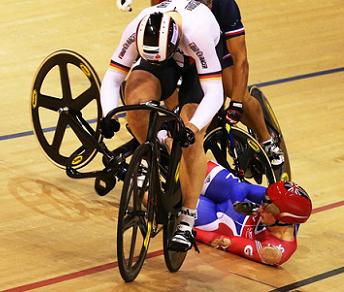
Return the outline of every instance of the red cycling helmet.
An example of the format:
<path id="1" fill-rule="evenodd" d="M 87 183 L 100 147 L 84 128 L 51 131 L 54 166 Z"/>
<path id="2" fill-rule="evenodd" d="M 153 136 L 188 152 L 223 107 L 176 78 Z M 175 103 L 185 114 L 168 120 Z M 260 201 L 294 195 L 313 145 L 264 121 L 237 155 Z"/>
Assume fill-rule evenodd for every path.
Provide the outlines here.
<path id="1" fill-rule="evenodd" d="M 266 193 L 266 198 L 267 202 L 273 203 L 280 209 L 280 213 L 274 217 L 279 221 L 289 224 L 294 224 L 303 223 L 307 221 L 311 214 L 312 210 L 312 203 L 310 197 L 304 189 L 292 182 L 285 181 L 279 181 L 269 186 Z"/>

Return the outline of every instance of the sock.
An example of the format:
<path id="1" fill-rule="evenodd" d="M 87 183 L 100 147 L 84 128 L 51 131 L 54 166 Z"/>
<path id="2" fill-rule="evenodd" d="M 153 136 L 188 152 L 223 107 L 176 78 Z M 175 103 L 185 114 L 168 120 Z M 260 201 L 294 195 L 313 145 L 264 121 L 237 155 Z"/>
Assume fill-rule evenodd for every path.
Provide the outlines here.
<path id="1" fill-rule="evenodd" d="M 270 139 L 269 139 L 265 141 L 261 142 L 261 146 L 262 145 L 272 144 L 273 142 L 273 140 L 271 136 Z"/>
<path id="2" fill-rule="evenodd" d="M 180 224 L 187 225 L 192 229 L 194 226 L 195 221 L 197 217 L 197 209 L 192 209 L 184 207 L 182 207 L 181 210 L 180 220 Z"/>
<path id="3" fill-rule="evenodd" d="M 165 145 L 166 138 L 168 138 L 168 134 L 167 130 L 161 130 L 157 133 L 157 137 L 158 139 L 160 144 Z"/>

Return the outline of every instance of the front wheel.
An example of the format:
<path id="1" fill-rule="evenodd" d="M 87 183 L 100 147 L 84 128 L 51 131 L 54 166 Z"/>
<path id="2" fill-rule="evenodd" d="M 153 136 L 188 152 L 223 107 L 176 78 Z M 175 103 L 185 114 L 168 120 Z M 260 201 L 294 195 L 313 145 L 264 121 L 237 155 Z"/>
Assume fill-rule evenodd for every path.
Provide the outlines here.
<path id="1" fill-rule="evenodd" d="M 164 255 L 165 263 L 167 267 L 170 272 L 177 272 L 181 267 L 186 257 L 187 253 L 188 252 L 182 252 L 172 251 L 168 249 L 168 244 L 170 241 L 173 235 L 177 225 L 178 221 L 178 214 L 174 214 L 170 213 L 168 216 L 168 219 L 166 224 L 164 224 L 163 235 L 163 241 Z"/>
<path id="2" fill-rule="evenodd" d="M 145 196 L 152 196 L 151 191 L 154 186 L 152 171 L 152 148 L 147 144 L 143 144 L 138 147 L 132 157 L 123 186 L 121 197 L 118 217 L 117 236 L 117 253 L 119 269 L 122 277 L 126 282 L 131 282 L 137 277 L 142 267 L 148 248 L 154 225 L 154 203 Z"/>

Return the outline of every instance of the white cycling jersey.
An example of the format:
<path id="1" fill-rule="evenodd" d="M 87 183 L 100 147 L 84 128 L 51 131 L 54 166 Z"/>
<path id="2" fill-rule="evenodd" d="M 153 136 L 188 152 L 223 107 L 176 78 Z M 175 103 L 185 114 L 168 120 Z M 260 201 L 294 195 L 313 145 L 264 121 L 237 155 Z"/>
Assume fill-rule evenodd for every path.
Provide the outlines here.
<path id="1" fill-rule="evenodd" d="M 181 62 L 180 54 L 191 57 L 195 62 L 204 96 L 195 113 L 191 121 L 197 128 L 201 129 L 210 122 L 213 117 L 222 105 L 223 101 L 223 90 L 221 74 L 221 66 L 215 48 L 220 38 L 220 28 L 215 18 L 210 9 L 204 5 L 194 0 L 169 0 L 145 9 L 134 19 L 127 26 L 123 33 L 119 44 L 112 56 L 110 67 L 107 71 L 102 82 L 101 95 L 101 100 L 104 117 L 111 110 L 118 106 L 119 94 L 119 88 L 130 68 L 138 57 L 138 53 L 135 42 L 137 26 L 143 17 L 154 12 L 164 12 L 176 11 L 181 15 L 182 25 L 182 33 L 177 52 L 174 57 L 179 66 L 184 66 Z"/>

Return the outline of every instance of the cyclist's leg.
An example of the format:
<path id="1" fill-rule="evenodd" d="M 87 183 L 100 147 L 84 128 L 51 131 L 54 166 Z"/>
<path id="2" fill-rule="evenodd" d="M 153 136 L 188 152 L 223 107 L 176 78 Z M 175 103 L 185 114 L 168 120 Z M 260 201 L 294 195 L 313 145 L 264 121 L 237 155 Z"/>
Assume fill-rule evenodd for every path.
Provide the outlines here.
<path id="1" fill-rule="evenodd" d="M 126 82 L 125 91 L 126 105 L 142 103 L 151 100 L 157 100 L 164 99 L 172 94 L 176 87 L 179 75 L 176 69 L 174 61 L 172 60 L 163 65 L 156 66 L 142 60 L 137 64 L 135 65 Z M 149 116 L 149 111 L 130 111 L 127 116 L 129 126 L 135 137 L 142 143 L 145 139 L 147 131 Z"/>
<path id="2" fill-rule="evenodd" d="M 176 89 L 171 96 L 170 96 L 166 99 L 164 101 L 165 104 L 168 109 L 171 110 L 177 107 L 178 105 L 178 92 Z"/>
<path id="3" fill-rule="evenodd" d="M 206 172 L 206 158 L 203 146 L 204 135 L 207 127 L 205 127 L 195 135 L 195 143 L 187 148 L 183 149 L 183 153 L 181 165 L 181 179 L 183 195 L 183 205 L 187 208 L 195 208 L 197 204 L 198 198 L 201 192 Z M 193 116 L 197 108 L 203 97 L 203 91 L 200 84 L 199 78 L 196 72 L 195 66 L 191 66 L 183 72 L 182 81 L 179 92 L 179 104 L 181 108 L 181 116 L 185 124 L 187 124 Z"/>
<path id="4" fill-rule="evenodd" d="M 201 192 L 206 172 L 206 157 L 203 148 L 203 142 L 205 133 L 205 129 L 201 130 L 195 136 L 195 143 L 186 148 L 183 149 L 183 153 L 182 158 L 180 169 L 180 176 L 182 187 L 183 197 L 183 207 L 194 209 L 196 207 L 199 195 Z M 188 104 L 182 107 L 181 115 L 185 123 L 186 123 L 192 118 L 193 114 L 197 107 L 197 104 Z"/>
<path id="5" fill-rule="evenodd" d="M 187 208 L 195 208 L 197 204 L 198 198 L 203 186 L 203 182 L 205 177 L 206 171 L 206 157 L 203 148 L 203 143 L 205 132 L 204 128 L 203 130 L 198 132 L 195 136 L 195 143 L 186 148 L 183 149 L 183 153 L 182 158 L 180 169 L 180 177 L 182 185 L 183 199 L 183 205 Z M 197 107 L 197 104 L 187 104 L 182 107 L 181 116 L 186 124 L 192 117 Z"/>
<path id="6" fill-rule="evenodd" d="M 183 198 L 183 204 L 181 212 L 180 222 L 172 239 L 169 247 L 176 250 L 185 251 L 191 248 L 194 242 L 194 235 L 192 231 L 196 216 L 196 208 L 199 196 L 201 192 L 206 172 L 206 157 L 203 148 L 203 142 L 206 129 L 204 129 L 195 134 L 195 144 L 183 149 L 183 153 L 180 168 L 180 179 Z M 179 104 L 181 108 L 181 116 L 185 124 L 189 122 L 198 106 L 203 96 L 203 92 L 200 86 L 199 80 L 194 67 L 190 67 L 187 71 L 184 71 L 182 82 L 179 92 Z"/>
<path id="7" fill-rule="evenodd" d="M 161 89 L 159 79 L 155 77 L 152 73 L 141 70 L 136 70 L 131 72 L 126 84 L 125 94 L 126 98 L 126 104 L 129 105 L 141 103 L 146 102 L 150 100 L 160 100 L 160 95 Z M 149 116 L 149 111 L 129 111 L 127 114 L 128 125 L 136 138 L 140 143 L 144 142 L 146 136 L 148 124 Z"/>
<path id="8" fill-rule="evenodd" d="M 195 240 L 193 230 L 197 212 L 196 210 L 198 199 L 202 189 L 206 171 L 206 157 L 203 148 L 203 142 L 205 133 L 205 129 L 195 134 L 195 143 L 186 148 L 183 149 L 183 152 L 180 167 L 180 180 L 183 197 L 183 201 L 181 211 L 180 222 L 169 245 L 169 249 L 180 251 L 185 251 L 189 249 L 193 246 Z M 182 107 L 181 116 L 186 124 L 191 118 L 197 106 L 196 104 L 188 104 Z"/>

